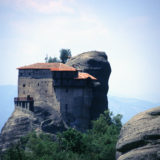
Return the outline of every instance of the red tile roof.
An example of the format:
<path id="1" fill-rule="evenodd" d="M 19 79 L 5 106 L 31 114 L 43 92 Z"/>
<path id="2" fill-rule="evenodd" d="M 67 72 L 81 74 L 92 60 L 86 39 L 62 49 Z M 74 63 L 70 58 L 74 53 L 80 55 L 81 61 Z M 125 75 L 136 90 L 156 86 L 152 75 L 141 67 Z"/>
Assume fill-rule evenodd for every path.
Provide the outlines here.
<path id="1" fill-rule="evenodd" d="M 18 69 L 48 69 L 52 71 L 76 71 L 76 69 L 72 67 L 62 63 L 37 63 L 33 64 L 17 68 Z M 91 75 L 87 73 L 82 72 L 78 72 L 78 77 L 74 79 L 85 79 L 90 78 L 94 80 L 96 80 L 96 78 Z"/>
<path id="2" fill-rule="evenodd" d="M 74 79 L 84 79 L 91 78 L 93 80 L 98 80 L 96 78 L 91 75 L 87 73 L 81 72 L 79 72 L 78 75 L 78 77 Z"/>
<path id="3" fill-rule="evenodd" d="M 61 63 L 37 63 L 30 65 L 17 68 L 18 69 L 50 69 L 52 71 L 76 71 L 76 69 L 65 64 Z"/>

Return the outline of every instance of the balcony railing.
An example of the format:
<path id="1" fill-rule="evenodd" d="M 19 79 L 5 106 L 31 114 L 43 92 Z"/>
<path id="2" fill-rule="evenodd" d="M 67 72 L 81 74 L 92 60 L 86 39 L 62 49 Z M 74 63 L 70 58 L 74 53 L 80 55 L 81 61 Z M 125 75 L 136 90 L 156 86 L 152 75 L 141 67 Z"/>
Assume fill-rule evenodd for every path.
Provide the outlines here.
<path id="1" fill-rule="evenodd" d="M 28 96 L 29 97 L 18 97 L 14 98 L 14 101 L 33 101 L 33 98 Z"/>

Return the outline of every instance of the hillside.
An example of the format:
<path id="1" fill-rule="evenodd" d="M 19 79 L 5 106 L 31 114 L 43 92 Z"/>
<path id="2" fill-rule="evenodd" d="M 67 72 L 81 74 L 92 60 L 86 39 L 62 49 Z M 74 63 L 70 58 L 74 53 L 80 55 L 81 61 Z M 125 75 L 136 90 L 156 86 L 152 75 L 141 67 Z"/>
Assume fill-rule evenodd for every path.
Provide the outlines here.
<path id="1" fill-rule="evenodd" d="M 109 106 L 108 104 L 108 106 L 111 111 L 115 114 L 121 114 L 123 115 L 122 122 L 122 123 L 126 123 L 129 119 L 138 113 L 146 110 L 150 108 L 156 107 L 156 106 L 160 105 L 160 102 L 159 104 L 148 101 L 143 100 L 134 98 L 119 97 L 110 95 L 108 95 Z"/>

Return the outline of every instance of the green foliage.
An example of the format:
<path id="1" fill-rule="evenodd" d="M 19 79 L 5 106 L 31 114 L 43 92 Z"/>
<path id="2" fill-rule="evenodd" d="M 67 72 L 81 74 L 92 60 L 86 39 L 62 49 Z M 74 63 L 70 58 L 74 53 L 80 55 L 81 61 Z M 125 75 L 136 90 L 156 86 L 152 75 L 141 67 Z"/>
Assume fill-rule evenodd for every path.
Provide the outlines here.
<path id="1" fill-rule="evenodd" d="M 46 55 L 45 60 L 46 63 L 51 63 L 60 62 L 60 61 L 57 57 L 53 57 L 52 59 L 52 57 L 48 57 L 48 55 Z"/>
<path id="2" fill-rule="evenodd" d="M 14 145 L 9 149 L 7 150 L 5 154 L 1 156 L 1 159 L 4 160 L 27 160 L 27 158 L 24 150 L 20 147 L 19 143 L 15 145 Z"/>
<path id="3" fill-rule="evenodd" d="M 72 54 L 71 56 L 71 50 L 69 49 L 61 49 L 60 52 L 60 58 L 62 63 L 66 63 L 69 58 L 71 58 Z"/>
<path id="4" fill-rule="evenodd" d="M 75 153 L 83 153 L 85 148 L 85 144 L 83 140 L 83 134 L 80 132 L 74 129 L 71 128 L 69 129 L 68 130 L 63 132 L 63 133 L 58 135 L 59 147 L 60 145 L 61 150 L 70 151 L 74 152 Z"/>
<path id="5" fill-rule="evenodd" d="M 95 121 L 93 121 L 93 125 L 91 131 L 90 129 L 87 135 L 86 133 L 86 140 L 87 152 L 92 156 L 90 156 L 92 160 L 114 160 L 116 151 L 115 149 L 118 138 L 119 133 L 122 126 L 121 121 L 122 116 L 121 115 L 113 116 L 113 114 L 111 112 L 107 111 L 105 111 L 103 115 L 102 113 L 99 118 Z"/>
<path id="6" fill-rule="evenodd" d="M 122 125 L 121 122 L 122 115 L 113 116 L 109 111 L 105 111 L 98 119 L 92 122 L 92 129 L 88 130 L 86 133 L 82 133 L 76 130 L 71 128 L 57 135 L 56 140 L 53 141 L 53 138 L 47 134 L 37 134 L 33 132 L 26 136 L 21 138 L 18 144 L 17 144 L 8 150 L 6 152 L 2 157 L 1 160 L 115 160 L 115 148 L 120 130 Z"/>

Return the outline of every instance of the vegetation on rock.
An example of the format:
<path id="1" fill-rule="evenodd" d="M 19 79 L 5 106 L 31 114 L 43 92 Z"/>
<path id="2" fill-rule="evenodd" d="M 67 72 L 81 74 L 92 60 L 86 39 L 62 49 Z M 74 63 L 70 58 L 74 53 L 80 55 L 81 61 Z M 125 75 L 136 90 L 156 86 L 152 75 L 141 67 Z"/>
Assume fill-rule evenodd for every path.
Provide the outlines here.
<path id="1" fill-rule="evenodd" d="M 48 55 L 46 55 L 45 60 L 46 63 L 50 63 L 59 62 L 61 61 L 56 57 L 52 57 L 54 58 L 51 57 L 48 57 Z"/>
<path id="2" fill-rule="evenodd" d="M 46 63 L 50 63 L 59 62 L 66 63 L 69 58 L 71 58 L 72 54 L 71 56 L 71 50 L 69 49 L 63 49 L 63 47 L 60 51 L 60 59 L 56 58 L 58 57 L 53 57 L 52 59 L 51 55 L 49 58 L 48 55 L 46 55 L 45 60 Z"/>
<path id="3" fill-rule="evenodd" d="M 72 54 L 71 56 L 71 50 L 69 49 L 61 49 L 60 52 L 60 58 L 62 63 L 66 63 L 69 58 L 71 58 Z"/>
<path id="4" fill-rule="evenodd" d="M 15 145 L 9 149 L 1 156 L 1 160 L 58 160 L 115 160 L 116 145 L 119 133 L 122 126 L 121 121 L 122 115 L 113 116 L 109 111 L 105 111 L 103 115 L 102 113 L 99 118 L 92 123 L 92 129 L 88 130 L 86 133 L 82 133 L 76 130 L 71 128 L 63 132 L 58 134 L 53 141 L 53 136 L 46 134 L 36 134 L 35 132 L 31 133 L 24 137 L 22 137 L 20 141 Z"/>

